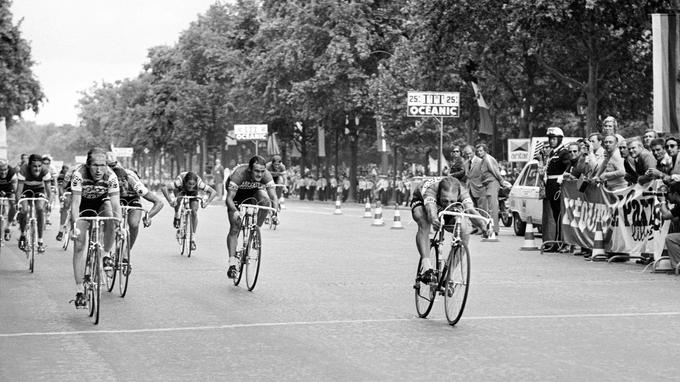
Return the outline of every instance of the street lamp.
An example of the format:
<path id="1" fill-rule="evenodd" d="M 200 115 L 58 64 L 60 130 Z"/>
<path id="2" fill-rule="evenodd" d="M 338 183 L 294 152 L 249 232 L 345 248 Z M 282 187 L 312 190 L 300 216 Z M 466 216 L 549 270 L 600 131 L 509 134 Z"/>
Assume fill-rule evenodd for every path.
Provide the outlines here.
<path id="1" fill-rule="evenodd" d="M 577 108 L 577 114 L 580 118 L 579 124 L 579 128 L 581 136 L 585 136 L 585 120 L 588 110 L 588 103 L 586 98 L 580 95 L 577 100 L 576 104 Z"/>

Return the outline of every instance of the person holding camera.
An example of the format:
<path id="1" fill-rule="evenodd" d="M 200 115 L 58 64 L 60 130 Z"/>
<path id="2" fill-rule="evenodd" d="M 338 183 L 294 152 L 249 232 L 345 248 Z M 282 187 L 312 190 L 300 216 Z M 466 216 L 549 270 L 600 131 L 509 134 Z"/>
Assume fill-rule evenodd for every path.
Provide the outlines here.
<path id="1" fill-rule="evenodd" d="M 605 158 L 598 171 L 592 179 L 596 182 L 601 182 L 605 184 L 606 188 L 610 191 L 626 187 L 628 184 L 625 178 L 626 172 L 623 159 L 618 148 L 618 142 L 619 140 L 616 135 L 611 134 L 604 137 Z"/>
<path id="2" fill-rule="evenodd" d="M 671 220 L 675 222 L 678 222 L 680 215 L 680 182 L 675 182 L 668 187 L 668 192 L 665 198 L 663 195 L 659 196 L 661 215 L 663 219 Z M 671 264 L 671 268 L 676 268 L 680 260 L 680 233 L 670 233 L 666 235 L 665 244 Z M 669 202 L 675 204 L 672 208 L 669 206 Z"/>

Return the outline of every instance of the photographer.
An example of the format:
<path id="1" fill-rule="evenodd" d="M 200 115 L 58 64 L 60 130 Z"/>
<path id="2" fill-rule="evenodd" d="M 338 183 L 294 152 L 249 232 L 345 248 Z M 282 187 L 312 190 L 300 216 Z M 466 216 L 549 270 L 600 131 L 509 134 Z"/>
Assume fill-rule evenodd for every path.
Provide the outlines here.
<path id="1" fill-rule="evenodd" d="M 660 196 L 660 209 L 662 218 L 677 222 L 680 215 L 680 182 L 676 182 L 669 187 L 667 197 Z M 671 268 L 676 268 L 680 260 L 680 233 L 669 233 L 666 237 L 665 244 L 671 264 Z M 668 204 L 669 201 L 675 205 L 671 209 Z"/>

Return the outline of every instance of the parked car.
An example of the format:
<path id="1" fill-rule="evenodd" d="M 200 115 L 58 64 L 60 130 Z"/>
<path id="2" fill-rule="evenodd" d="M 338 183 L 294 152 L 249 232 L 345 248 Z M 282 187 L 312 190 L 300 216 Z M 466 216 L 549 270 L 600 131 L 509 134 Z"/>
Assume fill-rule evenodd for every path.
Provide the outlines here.
<path id="1" fill-rule="evenodd" d="M 524 167 L 517 178 L 512 188 L 508 197 L 508 207 L 513 218 L 513 227 L 514 233 L 518 236 L 524 236 L 526 228 L 526 223 L 531 216 L 532 221 L 532 225 L 540 231 L 542 222 L 542 201 L 539 197 L 539 164 L 537 160 L 530 160 Z"/>

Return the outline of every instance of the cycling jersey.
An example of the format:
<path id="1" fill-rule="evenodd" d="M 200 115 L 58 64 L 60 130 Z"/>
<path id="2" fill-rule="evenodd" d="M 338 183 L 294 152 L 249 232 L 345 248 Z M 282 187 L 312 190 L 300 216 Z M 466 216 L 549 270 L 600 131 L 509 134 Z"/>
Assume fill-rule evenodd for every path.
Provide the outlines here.
<path id="1" fill-rule="evenodd" d="M 12 195 L 16 192 L 14 185 L 17 180 L 17 175 L 14 168 L 8 166 L 7 173 L 5 177 L 0 177 L 0 192 L 7 196 Z"/>
<path id="2" fill-rule="evenodd" d="M 286 168 L 282 163 L 277 164 L 279 165 L 274 165 L 273 162 L 270 162 L 266 164 L 266 169 L 270 172 L 275 183 L 278 183 L 278 180 L 285 174 Z"/>
<path id="3" fill-rule="evenodd" d="M 40 169 L 39 173 L 36 177 L 32 174 L 28 165 L 23 165 L 20 170 L 17 176 L 19 181 L 23 181 L 24 186 L 22 192 L 31 191 L 36 195 L 45 193 L 45 182 L 52 180 L 51 174 L 49 170 L 43 167 Z"/>
<path id="4" fill-rule="evenodd" d="M 81 200 L 80 211 L 88 209 L 99 211 L 103 203 L 110 200 L 108 196 L 120 193 L 118 180 L 114 172 L 110 168 L 106 168 L 106 172 L 100 180 L 96 181 L 92 178 L 89 169 L 85 166 L 80 166 L 75 171 L 71 180 L 71 190 L 74 192 L 81 192 Z"/>
<path id="5" fill-rule="evenodd" d="M 198 196 L 198 189 L 205 192 L 209 192 L 210 188 L 201 178 L 197 176 L 197 181 L 195 189 L 189 190 L 184 182 L 184 178 L 188 172 L 181 172 L 176 178 L 173 184 L 175 188 L 179 193 L 179 195 L 184 196 Z"/>
<path id="6" fill-rule="evenodd" d="M 117 177 L 120 185 L 120 197 L 124 204 L 130 206 L 141 206 L 140 197 L 146 195 L 149 191 L 147 187 L 142 182 L 134 171 L 119 166 L 112 168 Z"/>
<path id="7" fill-rule="evenodd" d="M 71 170 L 64 175 L 64 187 L 63 185 L 64 192 L 71 192 L 71 181 L 75 172 L 79 170 L 83 165 L 78 165 L 77 167 Z"/>
<path id="8" fill-rule="evenodd" d="M 412 209 L 427 204 L 434 204 L 437 206 L 437 210 L 440 211 L 448 206 L 441 206 L 438 196 L 439 186 L 442 179 L 441 177 L 437 177 L 433 178 L 427 179 L 416 185 L 410 205 Z M 474 207 L 472 200 L 466 188 L 462 186 L 456 178 L 453 178 L 454 182 L 451 191 L 454 195 L 453 200 L 461 202 L 466 209 L 469 209 Z"/>
<path id="9" fill-rule="evenodd" d="M 245 164 L 235 167 L 227 181 L 227 188 L 230 190 L 259 190 L 274 187 L 274 181 L 271 173 L 266 169 L 260 181 L 256 181 L 251 173 L 247 164 Z"/>

